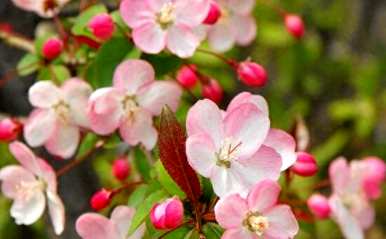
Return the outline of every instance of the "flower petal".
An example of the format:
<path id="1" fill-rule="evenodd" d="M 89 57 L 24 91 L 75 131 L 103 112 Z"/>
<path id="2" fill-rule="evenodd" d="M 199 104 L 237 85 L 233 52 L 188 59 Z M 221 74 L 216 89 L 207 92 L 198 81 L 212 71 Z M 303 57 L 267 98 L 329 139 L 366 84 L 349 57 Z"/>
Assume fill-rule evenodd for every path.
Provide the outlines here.
<path id="1" fill-rule="evenodd" d="M 176 1 L 176 10 L 175 15 L 176 13 L 176 19 L 175 24 L 182 24 L 191 27 L 195 27 L 199 25 L 204 21 L 207 16 L 209 9 L 210 5 L 210 1 L 206 0 L 197 0 L 193 1 L 189 0 L 178 0 L 180 1 Z"/>
<path id="2" fill-rule="evenodd" d="M 105 217 L 95 213 L 86 213 L 77 219 L 76 226 L 76 230 L 79 235 L 82 239 L 121 239 L 120 235 L 114 225 L 110 220 Z"/>
<path id="3" fill-rule="evenodd" d="M 331 163 L 329 167 L 329 175 L 331 182 L 333 190 L 336 193 L 340 193 L 345 191 L 351 179 L 349 166 L 345 158 L 338 158 Z"/>
<path id="4" fill-rule="evenodd" d="M 120 64 L 116 69 L 114 75 L 113 84 L 115 88 L 119 88 L 124 89 L 127 95 L 136 95 L 139 89 L 144 86 L 148 84 L 153 82 L 155 77 L 155 73 L 153 67 L 147 62 L 143 60 L 126 60 Z"/>
<path id="5" fill-rule="evenodd" d="M 48 191 L 46 192 L 47 196 L 49 213 L 53 226 L 56 235 L 60 235 L 64 230 L 65 222 L 65 209 L 62 201 L 58 195 L 54 192 Z"/>
<path id="6" fill-rule="evenodd" d="M 227 113 L 225 117 L 224 122 L 225 133 L 226 137 L 230 137 L 233 141 L 237 143 L 241 143 L 237 150 L 239 158 L 247 158 L 253 155 L 260 147 L 264 141 L 269 131 L 270 123 L 268 116 L 258 109 L 254 104 L 246 103 L 238 107 Z"/>
<path id="7" fill-rule="evenodd" d="M 157 139 L 157 132 L 153 125 L 152 117 L 150 113 L 144 110 L 139 108 L 124 118 L 120 127 L 120 133 L 125 142 L 133 146 L 139 144 L 137 143 L 142 143 L 146 149 L 151 150 L 155 146 Z"/>
<path id="8" fill-rule="evenodd" d="M 177 109 L 182 92 L 181 88 L 179 87 L 177 83 L 170 81 L 157 81 L 152 83 L 147 86 L 142 88 L 138 94 L 137 99 L 140 106 L 144 108 L 150 112 L 154 115 L 158 115 L 161 113 L 163 106 L 168 105 L 174 112 Z"/>
<path id="9" fill-rule="evenodd" d="M 284 131 L 279 129 L 270 129 L 268 135 L 263 144 L 274 149 L 275 150 L 280 154 L 282 161 L 282 163 L 281 170 L 284 171 L 295 163 L 297 158 L 296 153 L 296 143 L 293 137 Z"/>
<path id="10" fill-rule="evenodd" d="M 40 170 L 40 174 L 39 177 L 40 177 L 44 180 L 47 185 L 48 190 L 55 193 L 57 192 L 57 180 L 56 173 L 50 164 L 48 164 L 45 160 L 38 158 Z"/>
<path id="11" fill-rule="evenodd" d="M 166 32 L 162 30 L 160 26 L 158 24 L 152 23 L 148 23 L 146 24 L 134 29 L 132 35 L 134 41 L 137 47 L 141 49 L 143 51 L 150 54 L 156 54 L 160 53 L 165 47 L 166 45 Z"/>
<path id="12" fill-rule="evenodd" d="M 280 187 L 277 182 L 270 180 L 264 180 L 255 185 L 250 192 L 247 198 L 248 202 L 248 206 L 250 210 L 255 211 L 262 213 L 263 213 L 273 207 L 277 202 L 280 192 Z"/>
<path id="13" fill-rule="evenodd" d="M 36 222 L 43 214 L 45 207 L 46 202 L 43 192 L 38 189 L 34 190 L 36 191 L 30 192 L 29 197 L 25 197 L 15 200 L 11 208 L 11 215 L 15 220 L 16 225 L 30 225 Z"/>
<path id="14" fill-rule="evenodd" d="M 50 153 L 57 156 L 64 158 L 69 158 L 73 156 L 76 151 L 78 145 L 80 140 L 80 133 L 78 127 L 70 125 L 65 123 L 60 123 L 62 124 L 58 124 L 53 134 L 46 143 L 45 146 Z"/>
<path id="15" fill-rule="evenodd" d="M 299 232 L 299 227 L 296 219 L 289 206 L 285 205 L 279 205 L 274 207 L 264 214 L 268 219 L 269 225 L 266 234 L 275 238 L 292 238 Z"/>
<path id="16" fill-rule="evenodd" d="M 2 193 L 8 198 L 13 199 L 17 198 L 18 194 L 19 193 L 18 188 L 21 182 L 29 183 L 30 182 L 35 182 L 36 180 L 35 176 L 29 171 L 28 171 L 24 168 L 20 166 L 16 166 L 12 165 L 11 166 L 7 166 L 1 169 L 0 172 L 0 180 L 2 181 L 1 190 L 2 188 Z"/>
<path id="17" fill-rule="evenodd" d="M 236 108 L 242 104 L 246 103 L 250 103 L 256 105 L 257 108 L 261 111 L 267 115 L 269 114 L 268 105 L 266 100 L 262 96 L 258 95 L 254 95 L 248 92 L 243 92 L 234 97 L 228 106 L 227 111 L 229 112 Z"/>
<path id="18" fill-rule="evenodd" d="M 215 213 L 216 219 L 220 226 L 227 229 L 239 228 L 243 226 L 243 222 L 245 219 L 248 212 L 248 208 L 246 200 L 242 198 L 237 194 L 233 194 L 222 199 L 216 204 L 215 209 Z"/>
<path id="19" fill-rule="evenodd" d="M 221 239 L 258 239 L 257 235 L 255 235 L 246 229 L 244 228 L 238 228 L 236 229 L 226 230 L 222 236 Z"/>
<path id="20" fill-rule="evenodd" d="M 182 25 L 177 25 L 168 29 L 167 40 L 167 46 L 170 51 L 178 56 L 182 58 L 187 58 L 193 56 L 194 53 L 198 46 L 199 46 L 200 42 L 199 38 L 193 33 L 192 29 L 186 26 Z"/>
<path id="21" fill-rule="evenodd" d="M 195 134 L 205 134 L 211 137 L 212 141 L 217 149 L 219 147 L 224 135 L 223 132 L 222 113 L 216 104 L 212 101 L 206 99 L 204 100 L 200 100 L 194 105 L 190 109 L 187 115 L 187 120 L 186 126 L 188 135 L 191 136 Z"/>
<path id="22" fill-rule="evenodd" d="M 51 107 L 52 106 L 59 102 L 61 98 L 61 90 L 50 81 L 40 81 L 36 83 L 29 89 L 28 95 L 29 93 L 29 100 L 32 105 L 36 107 L 45 108 Z"/>
<path id="23" fill-rule="evenodd" d="M 41 170 L 40 167 L 39 162 L 33 152 L 24 144 L 20 142 L 17 141 L 12 143 L 8 146 L 12 154 L 19 162 L 23 167 L 32 173 L 38 176 L 42 175 L 41 174 Z"/>
<path id="24" fill-rule="evenodd" d="M 135 209 L 125 206 L 117 206 L 113 211 L 111 215 L 111 222 L 115 225 L 118 230 L 118 231 L 121 236 L 121 238 L 126 238 L 128 232 L 131 224 L 131 221 L 135 213 Z"/>
<path id="25" fill-rule="evenodd" d="M 213 167 L 215 167 L 216 160 L 215 151 L 215 147 L 211 139 L 207 135 L 203 134 L 197 134 L 192 136 L 188 137 L 186 144 L 186 152 L 188 159 L 189 164 L 200 174 L 205 177 L 210 177 Z"/>
<path id="26" fill-rule="evenodd" d="M 367 229 L 371 227 L 374 223 L 375 217 L 375 213 L 374 209 L 370 204 L 365 198 L 361 198 L 359 205 L 356 206 L 351 209 L 352 213 L 354 216 L 358 221 L 360 225 L 363 229 Z"/>
<path id="27" fill-rule="evenodd" d="M 147 1 L 143 0 L 123 0 L 120 5 L 120 13 L 123 19 L 128 26 L 132 28 L 136 28 L 141 26 L 147 23 L 154 21 L 155 15 L 154 11 L 152 9 L 147 3 Z"/>
<path id="28" fill-rule="evenodd" d="M 231 21 L 232 21 L 233 27 L 237 28 L 234 30 L 236 33 L 236 41 L 238 45 L 245 46 L 251 44 L 256 37 L 257 33 L 257 27 L 255 18 L 251 16 L 234 16 Z"/>
<path id="29" fill-rule="evenodd" d="M 232 47 L 235 43 L 236 39 L 236 34 L 233 29 L 234 29 L 231 25 L 228 19 L 223 22 L 220 22 L 211 27 L 208 32 L 208 40 L 210 47 L 214 50 L 218 52 L 224 52 L 232 48 Z"/>
<path id="30" fill-rule="evenodd" d="M 56 117 L 55 113 L 51 110 L 41 109 L 37 109 L 32 112 L 29 117 L 24 127 L 24 135 L 25 139 L 30 146 L 35 147 L 43 145 L 48 139 L 52 134 L 54 130 L 56 122 Z"/>
<path id="31" fill-rule="evenodd" d="M 227 0 L 229 8 L 230 7 L 235 12 L 239 14 L 244 15 L 251 13 L 255 5 L 256 1 L 254 0 L 245 0 L 241 1 L 237 0 Z"/>
<path id="32" fill-rule="evenodd" d="M 217 166 L 212 170 L 212 174 L 210 178 L 210 179 L 212 183 L 214 192 L 221 198 L 226 196 L 229 195 L 237 193 L 240 194 L 244 194 L 247 192 L 248 188 L 241 184 L 242 183 L 240 179 L 239 180 L 238 175 L 235 175 L 232 171 L 227 168 L 221 166 Z"/>

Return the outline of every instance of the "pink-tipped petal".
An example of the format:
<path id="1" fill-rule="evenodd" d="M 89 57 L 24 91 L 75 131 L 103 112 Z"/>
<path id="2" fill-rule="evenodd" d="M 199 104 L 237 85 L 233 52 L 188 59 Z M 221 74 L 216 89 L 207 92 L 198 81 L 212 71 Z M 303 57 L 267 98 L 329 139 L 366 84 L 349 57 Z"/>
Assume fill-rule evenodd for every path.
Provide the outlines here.
<path id="1" fill-rule="evenodd" d="M 13 156 L 18 160 L 21 165 L 29 171 L 36 175 L 40 176 L 41 174 L 41 169 L 39 165 L 39 161 L 38 160 L 32 151 L 24 144 L 20 142 L 17 141 L 12 143 L 8 146 Z"/>
<path id="2" fill-rule="evenodd" d="M 181 88 L 179 87 L 177 83 L 170 81 L 157 81 L 152 83 L 147 86 L 142 88 L 138 94 L 137 99 L 140 106 L 144 108 L 150 112 L 154 115 L 159 115 L 163 107 L 167 104 L 174 112 L 177 109 L 182 92 Z"/>
<path id="3" fill-rule="evenodd" d="M 268 219 L 269 226 L 266 232 L 267 236 L 271 236 L 274 238 L 293 238 L 299 232 L 299 227 L 296 219 L 289 206 L 285 205 L 278 205 L 273 208 L 264 214 Z"/>
<path id="4" fill-rule="evenodd" d="M 47 149 L 51 154 L 64 158 L 69 158 L 73 156 L 76 151 L 78 145 L 80 140 L 80 133 L 78 127 L 74 126 L 64 123 L 58 124 L 53 134 L 46 143 L 45 145 Z"/>
<path id="5" fill-rule="evenodd" d="M 47 190 L 48 190 L 55 193 L 57 192 L 57 178 L 56 173 L 50 164 L 46 161 L 40 158 L 38 158 L 39 165 L 40 169 L 40 173 L 39 177 L 42 178 L 47 185 Z"/>
<path id="6" fill-rule="evenodd" d="M 357 219 L 361 227 L 361 228 L 366 229 L 370 228 L 374 223 L 375 219 L 375 211 L 374 209 L 366 199 L 362 198 L 362 199 L 357 206 L 352 208 L 352 212 L 353 216 Z"/>
<path id="7" fill-rule="evenodd" d="M 215 25 L 211 27 L 208 33 L 208 40 L 210 47 L 214 50 L 218 52 L 224 52 L 230 49 L 235 43 L 236 39 L 236 35 L 231 24 L 227 21 L 225 22 L 220 22 Z"/>
<path id="8" fill-rule="evenodd" d="M 64 231 L 65 221 L 65 210 L 64 205 L 62 201 L 58 195 L 54 192 L 48 191 L 46 192 L 47 198 L 48 208 L 50 217 L 53 225 L 54 231 L 56 235 L 60 235 Z"/>
<path id="9" fill-rule="evenodd" d="M 216 167 L 212 170 L 212 174 L 210 178 L 215 194 L 221 198 L 226 196 L 229 195 L 237 193 L 243 196 L 248 192 L 248 188 L 246 186 L 242 185 L 241 179 L 233 171 L 228 169 L 229 168 L 221 167 Z"/>
<path id="10" fill-rule="evenodd" d="M 155 14 L 145 0 L 123 0 L 120 5 L 120 13 L 123 19 L 128 26 L 132 28 L 136 28 L 150 22 L 154 22 Z"/>
<path id="11" fill-rule="evenodd" d="M 12 1 L 15 5 L 16 6 L 24 10 L 30 11 L 34 9 L 36 0 L 12 0 Z"/>
<path id="12" fill-rule="evenodd" d="M 43 108 L 47 108 L 52 106 L 59 102 L 61 98 L 61 92 L 58 87 L 54 85 L 51 81 L 40 81 L 36 83 L 30 88 L 28 93 L 30 102 L 33 106 Z"/>
<path id="13" fill-rule="evenodd" d="M 270 180 L 265 180 L 256 184 L 251 190 L 247 198 L 248 202 L 248 206 L 250 210 L 259 212 L 263 212 L 273 207 L 277 202 L 280 192 L 281 189 L 277 182 Z"/>
<path id="14" fill-rule="evenodd" d="M 121 238 L 125 238 L 130 228 L 131 222 L 133 217 L 135 213 L 135 209 L 125 206 L 117 206 L 112 212 L 110 221 L 115 225 L 118 231 L 121 236 Z"/>
<path id="15" fill-rule="evenodd" d="M 166 44 L 166 33 L 158 24 L 152 23 L 148 23 L 146 24 L 134 29 L 132 35 L 134 41 L 137 47 L 139 48 L 143 51 L 150 54 L 157 54 L 159 53 L 165 48 Z"/>
<path id="16" fill-rule="evenodd" d="M 224 120 L 224 124 L 225 132 L 226 137 L 230 137 L 233 141 L 237 143 L 241 143 L 237 149 L 238 156 L 242 158 L 247 158 L 253 155 L 257 151 L 264 141 L 269 131 L 270 123 L 268 116 L 259 110 L 255 105 L 248 103 L 241 105 L 230 112 L 228 112 Z"/>
<path id="17" fill-rule="evenodd" d="M 36 222 L 43 214 L 46 204 L 45 197 L 43 193 L 40 189 L 37 189 L 29 193 L 28 197 L 17 198 L 13 203 L 10 212 L 12 217 L 14 218 L 17 225 L 30 225 Z"/>
<path id="18" fill-rule="evenodd" d="M 197 0 L 193 1 L 189 0 L 178 0 L 180 1 L 176 1 L 176 13 L 175 11 L 176 17 L 176 24 L 180 24 L 191 27 L 195 27 L 199 25 L 204 21 L 208 14 L 210 5 L 210 1 L 208 0 Z"/>
<path id="19" fill-rule="evenodd" d="M 36 178 L 35 177 L 31 172 L 20 166 L 16 166 L 10 165 L 12 166 L 7 166 L 1 169 L 0 172 L 0 181 L 2 181 L 1 190 L 2 188 L 2 193 L 8 198 L 13 199 L 17 198 L 19 192 L 18 189 L 19 185 L 21 182 L 30 183 L 36 182 Z"/>
<path id="20" fill-rule="evenodd" d="M 284 131 L 279 129 L 270 129 L 270 130 L 263 144 L 274 149 L 281 155 L 282 161 L 282 165 L 281 170 L 283 171 L 290 167 L 291 166 L 296 162 L 297 156 L 295 151 L 296 149 L 296 143 L 293 137 Z"/>
<path id="21" fill-rule="evenodd" d="M 234 16 L 232 20 L 233 26 L 237 28 L 235 29 L 236 35 L 236 40 L 237 44 L 241 46 L 245 46 L 251 44 L 256 37 L 257 33 L 257 27 L 255 18 L 251 16 Z"/>
<path id="22" fill-rule="evenodd" d="M 52 135 L 55 128 L 56 122 L 56 116 L 54 111 L 47 109 L 37 109 L 32 112 L 24 126 L 24 137 L 26 141 L 30 146 L 35 147 L 43 145 Z"/>
<path id="23" fill-rule="evenodd" d="M 182 25 L 172 26 L 168 31 L 167 40 L 167 46 L 170 51 L 178 56 L 182 58 L 187 58 L 193 56 L 194 53 L 197 47 L 199 46 L 200 42 L 199 38 L 193 33 L 192 29 L 186 26 Z"/>
<path id="24" fill-rule="evenodd" d="M 349 166 L 345 158 L 338 158 L 331 163 L 329 167 L 329 176 L 331 181 L 332 187 L 334 192 L 338 193 L 343 192 L 347 189 L 348 184 L 349 184 L 351 179 Z"/>
<path id="25" fill-rule="evenodd" d="M 192 167 L 194 169 L 200 174 L 205 177 L 210 177 L 212 170 L 216 165 L 216 157 L 215 152 L 216 150 L 211 138 L 204 134 L 198 134 L 188 137 L 186 144 L 186 152 L 188 159 L 189 163 Z"/>
<path id="26" fill-rule="evenodd" d="M 257 235 L 255 235 L 251 232 L 245 228 L 240 227 L 235 229 L 226 230 L 222 236 L 221 239 L 258 239 Z"/>
<path id="27" fill-rule="evenodd" d="M 155 77 L 155 73 L 153 67 L 147 62 L 143 60 L 126 60 L 119 65 L 116 69 L 114 74 L 113 83 L 114 87 L 124 89 L 126 94 L 131 95 L 136 95 L 140 89 L 142 87 L 150 83 L 154 82 Z"/>
<path id="28" fill-rule="evenodd" d="M 242 92 L 234 97 L 228 106 L 227 111 L 229 112 L 236 108 L 242 104 L 246 103 L 250 103 L 256 105 L 257 108 L 268 116 L 269 112 L 267 101 L 262 96 L 258 95 L 254 95 L 248 92 Z"/>
<path id="29" fill-rule="evenodd" d="M 142 143 L 146 149 L 151 150 L 155 146 L 157 139 L 157 132 L 153 125 L 152 117 L 150 113 L 142 109 L 138 108 L 126 117 L 124 118 L 120 127 L 120 133 L 125 142 L 133 146 Z"/>
<path id="30" fill-rule="evenodd" d="M 215 207 L 215 213 L 216 219 L 220 226 L 226 229 L 231 229 L 241 227 L 247 215 L 248 211 L 248 207 L 245 199 L 241 198 L 239 194 L 234 194 L 224 198 L 217 203 Z"/>
<path id="31" fill-rule="evenodd" d="M 192 107 L 190 109 L 187 115 L 187 121 L 186 126 L 188 135 L 191 136 L 197 134 L 206 134 L 211 137 L 212 141 L 217 148 L 219 147 L 224 135 L 223 131 L 222 114 L 220 110 L 216 104 L 212 101 L 208 100 L 200 100 Z"/>
<path id="32" fill-rule="evenodd" d="M 79 236 L 83 239 L 122 239 L 115 226 L 110 220 L 105 217 L 95 213 L 86 213 L 79 217 L 76 222 L 76 230 Z"/>

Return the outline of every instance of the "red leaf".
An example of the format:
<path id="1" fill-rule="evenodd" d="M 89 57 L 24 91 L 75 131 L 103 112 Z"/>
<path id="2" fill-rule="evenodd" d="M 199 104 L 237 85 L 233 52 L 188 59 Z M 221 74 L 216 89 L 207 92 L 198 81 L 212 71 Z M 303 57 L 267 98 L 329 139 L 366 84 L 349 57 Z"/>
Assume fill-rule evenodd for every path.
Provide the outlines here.
<path id="1" fill-rule="evenodd" d="M 186 137 L 184 131 L 178 122 L 174 114 L 169 107 L 165 106 L 161 114 L 159 132 L 159 142 L 160 158 L 162 163 L 169 174 L 181 189 L 185 192 L 187 196 L 193 203 L 197 203 L 201 193 L 201 189 L 199 180 L 195 172 L 188 163 L 185 148 Z"/>

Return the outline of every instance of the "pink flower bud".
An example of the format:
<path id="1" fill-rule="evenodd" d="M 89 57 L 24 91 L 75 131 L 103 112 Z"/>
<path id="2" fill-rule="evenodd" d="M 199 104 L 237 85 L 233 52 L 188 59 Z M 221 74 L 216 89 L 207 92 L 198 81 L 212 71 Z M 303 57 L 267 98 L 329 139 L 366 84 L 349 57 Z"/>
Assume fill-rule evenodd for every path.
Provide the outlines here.
<path id="1" fill-rule="evenodd" d="M 55 38 L 49 38 L 44 44 L 42 49 L 42 53 L 45 58 L 49 60 L 52 60 L 59 56 L 62 52 L 63 48 L 63 42 L 61 39 Z"/>
<path id="2" fill-rule="evenodd" d="M 173 229 L 177 227 L 182 224 L 183 219 L 184 211 L 183 205 L 179 198 L 175 197 L 168 199 L 161 203 L 154 205 L 151 211 L 150 216 L 151 221 L 154 227 L 161 230 L 168 229 Z"/>
<path id="3" fill-rule="evenodd" d="M 222 15 L 220 6 L 219 5 L 216 1 L 211 1 L 210 8 L 208 14 L 206 18 L 203 22 L 204 24 L 213 25 L 216 23 L 221 16 Z"/>
<path id="4" fill-rule="evenodd" d="M 0 121 L 0 141 L 4 141 L 8 142 L 16 139 L 21 131 L 22 130 L 22 126 L 21 123 L 16 120 L 8 118 L 7 118 Z"/>
<path id="5" fill-rule="evenodd" d="M 317 218 L 321 219 L 325 219 L 329 217 L 330 215 L 331 209 L 329 205 L 328 199 L 324 196 L 319 194 L 314 194 L 307 200 L 307 204 L 309 209 Z"/>
<path id="6" fill-rule="evenodd" d="M 101 210 L 105 208 L 110 204 L 112 196 L 112 192 L 108 190 L 104 189 L 101 189 L 101 190 L 95 193 L 92 197 L 90 201 L 91 208 L 97 211 Z"/>
<path id="7" fill-rule="evenodd" d="M 217 103 L 220 103 L 223 97 L 223 90 L 221 86 L 216 80 L 212 79 L 210 79 L 208 83 L 202 86 L 202 93 L 203 97 L 207 98 Z"/>
<path id="8" fill-rule="evenodd" d="M 381 187 L 383 182 L 384 182 L 386 175 L 386 165 L 384 161 L 379 158 L 375 157 L 368 157 L 361 161 L 365 166 L 362 186 L 364 191 L 369 199 L 376 199 L 380 197 L 382 193 L 382 189 Z"/>
<path id="9" fill-rule="evenodd" d="M 313 155 L 310 154 L 305 152 L 298 152 L 297 155 L 297 160 L 293 166 L 291 168 L 292 172 L 293 172 L 298 175 L 306 177 L 315 175 L 317 173 L 318 169 L 317 163 Z"/>
<path id="10" fill-rule="evenodd" d="M 194 65 L 190 65 L 188 66 L 183 66 L 177 73 L 177 81 L 185 88 L 190 89 L 194 87 L 199 79 L 196 72 L 196 66 Z"/>
<path id="11" fill-rule="evenodd" d="M 254 87 L 261 87 L 265 85 L 268 79 L 266 71 L 262 66 L 256 63 L 248 61 L 247 61 L 240 63 L 237 68 L 237 72 L 242 82 L 249 86 Z"/>
<path id="12" fill-rule="evenodd" d="M 129 175 L 131 171 L 131 168 L 129 163 L 127 159 L 127 157 L 123 157 L 116 159 L 113 163 L 112 171 L 114 176 L 119 180 L 122 181 L 126 180 Z"/>
<path id="13" fill-rule="evenodd" d="M 303 37 L 305 30 L 304 24 L 302 18 L 297 15 L 291 14 L 287 14 L 284 19 L 287 30 L 290 34 L 299 39 Z"/>
<path id="14" fill-rule="evenodd" d="M 115 27 L 113 20 L 110 15 L 106 13 L 102 13 L 93 17 L 88 24 L 89 29 L 91 30 L 94 36 L 104 41 L 110 39 L 114 33 Z"/>

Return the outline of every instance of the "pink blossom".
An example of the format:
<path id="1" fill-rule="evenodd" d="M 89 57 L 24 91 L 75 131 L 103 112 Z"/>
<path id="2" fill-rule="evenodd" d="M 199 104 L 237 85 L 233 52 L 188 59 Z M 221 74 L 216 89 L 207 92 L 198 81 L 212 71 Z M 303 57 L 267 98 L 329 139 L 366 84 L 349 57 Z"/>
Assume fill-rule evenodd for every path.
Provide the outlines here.
<path id="1" fill-rule="evenodd" d="M 87 102 L 92 90 L 90 86 L 85 82 L 77 78 L 73 78 L 65 82 L 63 86 L 59 88 L 49 81 L 41 81 L 34 84 L 29 91 L 29 101 L 36 108 L 31 114 L 25 125 L 24 132 L 25 139 L 30 146 L 35 147 L 44 145 L 51 154 L 64 158 L 72 157 L 75 152 L 79 143 L 80 137 L 80 127 L 87 128 L 89 124 L 86 113 Z"/>
<path id="2" fill-rule="evenodd" d="M 42 50 L 42 54 L 44 57 L 45 58 L 49 60 L 52 60 L 56 58 L 62 53 L 63 49 L 63 42 L 61 39 L 55 38 L 49 38 L 43 45 Z"/>
<path id="3" fill-rule="evenodd" d="M 49 18 L 54 16 L 58 14 L 60 10 L 64 5 L 70 1 L 71 0 L 12 0 L 15 5 L 20 8 L 27 11 L 31 11 L 36 13 L 40 16 L 42 17 Z"/>
<path id="4" fill-rule="evenodd" d="M 211 25 L 215 24 L 221 16 L 221 9 L 219 5 L 215 0 L 211 0 L 210 4 L 210 8 L 207 16 L 203 22 L 204 24 Z"/>
<path id="5" fill-rule="evenodd" d="M 0 141 L 6 141 L 6 142 L 14 140 L 17 138 L 22 129 L 22 125 L 18 120 L 9 118 L 5 118 L 5 119 L 0 120 Z"/>
<path id="6" fill-rule="evenodd" d="M 131 221 L 135 213 L 135 209 L 125 206 L 117 206 L 113 211 L 110 219 L 96 213 L 88 213 L 84 214 L 77 219 L 76 226 L 76 230 L 79 236 L 83 239 L 140 239 L 143 237 L 145 229 L 145 225 L 141 225 L 133 234 L 129 236 L 127 235 L 131 224 Z"/>
<path id="7" fill-rule="evenodd" d="M 261 87 L 265 85 L 267 83 L 268 77 L 267 73 L 263 66 L 260 65 L 256 63 L 249 61 L 245 61 L 240 63 L 237 67 L 237 72 L 239 77 L 242 82 L 248 86 L 255 87 Z"/>
<path id="8" fill-rule="evenodd" d="M 125 181 L 128 177 L 129 176 L 131 171 L 131 167 L 129 162 L 127 156 L 122 156 L 118 158 L 113 162 L 113 165 L 112 170 L 114 177 L 121 181 Z"/>
<path id="9" fill-rule="evenodd" d="M 308 207 L 313 214 L 318 218 L 323 219 L 327 218 L 330 216 L 331 210 L 328 199 L 324 196 L 319 194 L 313 194 L 307 201 L 307 203 Z"/>
<path id="10" fill-rule="evenodd" d="M 97 90 L 91 95 L 89 103 L 88 114 L 91 123 L 91 127 L 97 134 L 106 135 L 113 133 L 119 127 L 120 133 L 125 142 L 131 145 L 136 145 L 141 143 L 148 149 L 152 149 L 155 145 L 157 138 L 157 132 L 153 125 L 153 116 L 159 115 L 163 106 L 167 105 L 176 111 L 182 91 L 176 82 L 168 81 L 155 81 L 155 72 L 151 65 L 145 61 L 141 60 L 127 60 L 119 65 L 115 72 L 113 82 L 113 87 L 102 88 Z"/>
<path id="11" fill-rule="evenodd" d="M 304 24 L 302 19 L 300 16 L 293 14 L 289 14 L 285 15 L 284 19 L 287 30 L 290 34 L 299 39 L 303 37 L 305 30 Z"/>
<path id="12" fill-rule="evenodd" d="M 14 200 L 11 210 L 11 215 L 15 220 L 17 225 L 30 225 L 36 222 L 42 216 L 47 204 L 52 223 L 56 234 L 59 235 L 63 232 L 65 223 L 65 211 L 64 206 L 57 192 L 57 182 L 55 172 L 47 162 L 35 156 L 29 148 L 20 142 L 15 142 L 10 144 L 10 150 L 13 155 L 19 162 L 21 166 L 15 165 L 3 167 L 0 171 L 0 179 L 2 182 L 2 192 L 6 197 Z"/>
<path id="13" fill-rule="evenodd" d="M 213 79 L 208 79 L 208 81 L 207 83 L 202 85 L 202 95 L 203 97 L 211 100 L 219 104 L 223 98 L 223 94 L 224 94 L 222 86 L 221 86 L 217 80 Z"/>
<path id="14" fill-rule="evenodd" d="M 112 36 L 114 32 L 115 28 L 115 26 L 112 18 L 109 14 L 105 13 L 104 13 L 96 15 L 92 18 L 88 24 L 89 29 L 90 29 L 95 37 L 104 41 L 109 40 Z"/>
<path id="15" fill-rule="evenodd" d="M 298 175 L 305 177 L 309 177 L 315 175 L 318 171 L 318 166 L 316 161 L 313 155 L 310 154 L 305 152 L 298 152 L 297 155 L 297 159 L 295 164 L 291 167 L 291 171 Z"/>
<path id="16" fill-rule="evenodd" d="M 269 180 L 264 180 L 254 186 L 249 193 L 246 199 L 238 194 L 233 194 L 220 200 L 215 207 L 215 214 L 217 222 L 226 230 L 221 239 L 276 239 L 293 238 L 298 232 L 299 228 L 296 219 L 288 205 L 276 205 L 280 191 L 280 187 L 276 182 Z"/>
<path id="17" fill-rule="evenodd" d="M 168 199 L 161 203 L 154 205 L 153 209 L 151 210 L 150 217 L 152 223 L 156 229 L 172 229 L 176 228 L 180 225 L 182 224 L 184 214 L 184 210 L 183 205 L 180 199 L 176 197 L 173 197 Z"/>
<path id="18" fill-rule="evenodd" d="M 215 103 L 209 100 L 200 100 L 189 110 L 187 118 L 187 127 L 188 137 L 186 145 L 187 156 L 190 164 L 198 173 L 211 179 L 215 193 L 221 197 L 234 193 L 246 195 L 251 187 L 261 180 L 268 179 L 277 180 L 280 174 L 281 169 L 286 169 L 296 160 L 295 151 L 295 144 L 290 136 L 280 130 L 270 129 L 267 105 L 263 97 L 246 93 L 241 93 L 233 99 L 225 112 L 220 110 Z"/>
<path id="19" fill-rule="evenodd" d="M 385 162 L 381 159 L 377 157 L 367 157 L 362 160 L 358 162 L 360 169 L 363 173 L 363 178 L 362 187 L 365 192 L 368 199 L 377 199 L 381 196 L 382 190 L 382 183 L 384 183 L 386 175 L 386 166 Z"/>
<path id="20" fill-rule="evenodd" d="M 349 239 L 359 239 L 364 238 L 363 231 L 371 226 L 374 221 L 374 210 L 367 198 L 362 186 L 364 173 L 359 162 L 354 161 L 349 164 L 347 162 L 344 158 L 339 158 L 332 162 L 329 168 L 329 174 L 332 185 L 333 193 L 329 200 L 332 213 L 332 217 L 339 225 L 345 237 Z"/>
<path id="21" fill-rule="evenodd" d="M 192 89 L 196 85 L 199 80 L 199 76 L 197 74 L 197 69 L 195 65 L 191 64 L 192 65 L 186 65 L 180 68 L 178 72 L 176 78 L 177 80 L 181 85 L 182 86 L 187 89 Z"/>
<path id="22" fill-rule="evenodd" d="M 234 44 L 238 45 L 243 46 L 249 45 L 256 37 L 257 29 L 256 23 L 254 18 L 252 15 L 252 11 L 255 5 L 256 0 L 219 0 L 218 2 L 220 5 L 222 13 L 220 18 L 215 25 L 211 26 L 208 33 L 208 40 L 211 47 L 213 49 L 220 52 L 224 52 L 232 48 Z"/>
<path id="23" fill-rule="evenodd" d="M 109 190 L 102 188 L 102 189 L 93 194 L 93 195 L 90 200 L 90 205 L 95 211 L 99 211 L 103 209 L 104 209 L 110 205 L 112 197 L 113 197 L 113 192 Z"/>
<path id="24" fill-rule="evenodd" d="M 133 29 L 132 36 L 137 47 L 147 53 L 156 54 L 162 51 L 165 47 L 178 56 L 184 58 L 192 56 L 200 43 L 200 41 L 193 33 L 192 29 L 200 25 L 206 17 L 209 10 L 210 0 L 123 0 L 120 6 L 120 12 L 127 25 Z"/>

